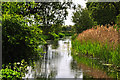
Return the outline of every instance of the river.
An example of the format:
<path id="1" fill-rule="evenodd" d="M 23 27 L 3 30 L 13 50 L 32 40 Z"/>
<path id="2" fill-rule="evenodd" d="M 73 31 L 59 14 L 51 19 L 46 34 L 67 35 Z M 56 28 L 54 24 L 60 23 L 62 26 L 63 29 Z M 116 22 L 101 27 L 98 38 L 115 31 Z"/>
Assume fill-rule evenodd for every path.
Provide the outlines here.
<path id="1" fill-rule="evenodd" d="M 102 61 L 98 59 L 99 60 L 89 57 L 79 56 L 81 57 L 76 60 L 80 60 L 77 62 L 75 59 L 74 55 L 71 56 L 72 53 L 71 52 L 72 45 L 71 44 L 71 37 L 66 37 L 63 39 L 61 39 L 56 42 L 51 40 L 45 49 L 46 52 L 41 59 L 35 62 L 35 65 L 37 65 L 33 68 L 30 66 L 27 67 L 28 71 L 23 78 L 25 80 L 41 80 L 41 78 L 44 79 L 44 78 L 48 80 L 49 79 L 56 80 L 61 79 L 65 79 L 63 78 L 70 80 L 68 79 L 77 80 L 82 80 L 88 78 L 90 79 L 91 78 L 94 80 L 93 78 L 108 78 L 113 80 L 115 79 L 119 79 L 120 73 L 120 72 L 114 70 L 114 67 L 104 66 L 102 65 Z M 74 60 L 73 58 L 74 56 Z"/>
<path id="2" fill-rule="evenodd" d="M 77 79 L 78 78 L 82 80 L 83 76 L 83 73 L 81 69 L 77 69 L 77 68 L 76 63 L 73 59 L 71 55 L 71 39 L 70 37 L 66 37 L 68 38 L 58 40 L 58 46 L 55 50 L 53 47 L 54 47 L 53 44 L 50 44 L 46 47 L 48 47 L 47 54 L 45 54 L 42 60 L 43 61 L 39 60 L 36 63 L 36 65 L 34 69 L 33 70 L 31 66 L 28 66 L 28 73 L 25 74 L 25 77 L 23 77 L 24 79 L 29 78 L 29 79 L 33 78 L 31 79 L 40 78 L 73 78 Z M 76 68 L 76 69 L 72 69 L 75 68 Z"/>

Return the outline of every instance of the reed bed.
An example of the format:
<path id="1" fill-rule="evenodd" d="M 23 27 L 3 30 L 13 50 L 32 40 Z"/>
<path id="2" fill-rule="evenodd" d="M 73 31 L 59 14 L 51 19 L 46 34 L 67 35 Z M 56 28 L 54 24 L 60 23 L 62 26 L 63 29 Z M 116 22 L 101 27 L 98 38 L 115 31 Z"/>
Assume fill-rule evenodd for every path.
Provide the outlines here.
<path id="1" fill-rule="evenodd" d="M 87 41 L 89 41 L 87 40 L 94 42 L 99 42 L 104 44 L 107 43 L 110 45 L 111 43 L 111 45 L 114 44 L 114 47 L 117 46 L 118 42 L 119 44 L 120 37 L 120 33 L 119 35 L 120 28 L 118 32 L 117 28 L 114 28 L 114 26 L 109 26 L 109 28 L 106 27 L 108 26 L 102 26 L 104 25 L 100 26 L 96 26 L 91 29 L 89 29 L 85 31 L 84 31 L 80 34 L 78 35 L 77 39 L 81 41 L 84 41 L 82 40 Z"/>
<path id="2" fill-rule="evenodd" d="M 112 26 L 109 26 L 107 29 L 107 26 L 103 26 L 103 25 L 101 26 L 96 26 L 91 29 L 89 29 L 80 33 L 74 41 L 72 41 L 72 48 L 75 50 L 76 54 L 76 55 L 80 55 L 81 53 L 87 55 L 94 57 L 100 58 L 101 59 L 105 61 L 104 63 L 107 64 L 113 64 L 117 66 L 118 67 L 120 67 L 120 55 L 119 51 L 120 45 L 119 39 L 120 41 L 120 29 L 114 28 L 116 25 Z"/>

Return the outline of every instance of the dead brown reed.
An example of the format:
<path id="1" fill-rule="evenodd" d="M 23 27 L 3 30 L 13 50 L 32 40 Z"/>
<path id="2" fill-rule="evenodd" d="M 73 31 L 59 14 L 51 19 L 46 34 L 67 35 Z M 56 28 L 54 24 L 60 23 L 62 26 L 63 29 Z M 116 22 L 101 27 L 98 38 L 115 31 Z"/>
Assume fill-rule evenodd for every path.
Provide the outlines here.
<path id="1" fill-rule="evenodd" d="M 93 42 L 98 42 L 103 43 L 103 44 L 107 42 L 109 44 L 113 44 L 115 48 L 116 44 L 117 45 L 120 38 L 119 37 L 119 33 L 115 28 L 114 30 L 113 26 L 109 26 L 109 28 L 106 27 L 108 26 L 105 26 L 101 25 L 103 26 L 97 25 L 99 26 L 95 26 L 95 27 L 84 31 L 78 35 L 77 39 L 81 41 L 84 41 L 82 40 L 87 41 L 89 40 Z M 120 29 L 119 30 L 120 32 Z"/>

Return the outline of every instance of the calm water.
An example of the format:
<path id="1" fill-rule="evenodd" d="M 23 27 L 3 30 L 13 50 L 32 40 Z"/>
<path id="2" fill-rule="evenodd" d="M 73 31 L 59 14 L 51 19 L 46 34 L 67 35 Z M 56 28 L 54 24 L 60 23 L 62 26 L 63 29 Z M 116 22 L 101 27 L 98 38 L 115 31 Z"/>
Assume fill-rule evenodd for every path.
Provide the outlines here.
<path id="1" fill-rule="evenodd" d="M 36 63 L 36 65 L 34 69 L 31 69 L 33 68 L 29 66 L 28 69 L 28 73 L 24 75 L 26 76 L 23 78 L 42 78 L 40 77 L 44 78 L 42 77 L 49 78 L 78 78 L 82 80 L 83 76 L 83 73 L 81 69 L 78 69 L 76 63 L 73 59 L 71 55 L 71 40 L 69 36 L 68 38 L 64 39 L 58 41 L 58 46 L 55 50 L 53 44 L 48 45 L 48 47 L 47 54 L 45 54 L 42 60 L 38 60 Z"/>
<path id="2" fill-rule="evenodd" d="M 72 58 L 71 53 L 71 38 L 69 37 L 64 38 L 66 39 L 62 39 L 56 42 L 51 41 L 49 45 L 47 45 L 47 50 L 45 47 L 46 54 L 44 54 L 43 58 L 35 62 L 36 66 L 35 65 L 34 69 L 30 66 L 26 67 L 28 68 L 28 73 L 25 74 L 25 77 L 22 78 L 25 80 L 42 80 L 39 78 L 47 78 L 47 80 L 49 79 L 56 80 L 63 78 L 65 78 L 69 80 L 86 80 L 86 78 L 92 78 L 94 80 L 97 78 L 109 78 L 113 80 L 116 79 L 120 80 L 120 72 L 114 70 L 114 67 L 103 66 L 101 62 L 101 60 L 82 56 L 80 56 L 78 63 L 74 60 L 73 61 L 74 54 Z"/>

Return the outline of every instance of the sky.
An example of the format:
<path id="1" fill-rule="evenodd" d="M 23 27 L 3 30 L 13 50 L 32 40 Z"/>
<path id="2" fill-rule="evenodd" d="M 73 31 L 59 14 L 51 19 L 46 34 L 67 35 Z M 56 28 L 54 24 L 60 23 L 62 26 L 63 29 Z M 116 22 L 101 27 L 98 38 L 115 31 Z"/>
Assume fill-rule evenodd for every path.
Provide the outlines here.
<path id="1" fill-rule="evenodd" d="M 65 20 L 65 25 L 74 25 L 74 24 L 71 19 L 72 19 L 72 14 L 73 16 L 72 12 L 75 10 L 72 10 L 68 9 L 68 13 L 67 20 Z M 88 1 L 84 0 L 72 0 L 74 4 L 75 2 L 76 5 L 80 4 L 83 9 L 84 7 L 85 9 L 86 5 L 85 3 Z"/>

